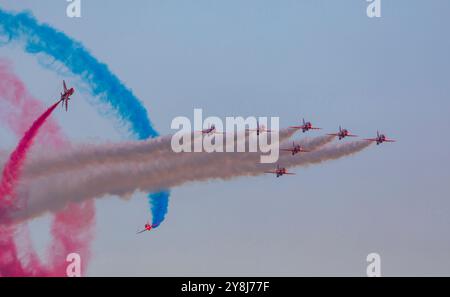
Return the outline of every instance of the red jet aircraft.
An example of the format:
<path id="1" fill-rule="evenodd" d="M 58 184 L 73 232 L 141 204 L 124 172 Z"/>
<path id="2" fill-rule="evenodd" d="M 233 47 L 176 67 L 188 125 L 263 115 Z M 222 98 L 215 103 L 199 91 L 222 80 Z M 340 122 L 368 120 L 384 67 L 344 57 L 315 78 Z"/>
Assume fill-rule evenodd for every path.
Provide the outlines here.
<path id="1" fill-rule="evenodd" d="M 294 155 L 301 152 L 310 152 L 307 150 L 303 149 L 303 147 L 302 147 L 298 144 L 296 145 L 294 141 L 292 147 L 293 148 L 283 149 L 279 149 L 282 151 L 288 151 L 292 153 L 292 155 Z"/>
<path id="2" fill-rule="evenodd" d="M 346 137 L 357 137 L 359 136 L 350 134 L 348 130 L 346 129 L 342 129 L 340 125 L 339 127 L 339 132 L 337 133 L 328 134 L 326 135 L 338 136 L 340 140 Z"/>
<path id="3" fill-rule="evenodd" d="M 376 138 L 366 139 L 364 140 L 371 141 L 375 141 L 377 145 L 378 145 L 384 142 L 395 142 L 396 140 L 391 139 L 387 139 L 387 138 L 384 134 L 380 134 L 378 130 L 377 132 L 377 136 Z"/>
<path id="4" fill-rule="evenodd" d="M 280 165 L 277 165 L 277 169 L 273 171 L 266 171 L 265 173 L 277 174 L 276 175 L 277 178 L 284 175 L 295 175 L 295 173 L 293 173 L 287 172 L 286 168 L 282 167 L 281 169 L 279 166 Z"/>
<path id="5" fill-rule="evenodd" d="M 142 232 L 148 231 L 152 231 L 150 230 L 154 227 L 147 222 L 145 225 L 143 230 L 137 232 L 137 234 L 144 233 Z"/>
<path id="6" fill-rule="evenodd" d="M 72 96 L 73 95 L 75 91 L 73 87 L 69 89 L 67 89 L 65 81 L 63 79 L 63 85 L 64 91 L 65 92 L 61 93 L 60 101 L 64 102 L 63 103 L 63 109 L 65 104 L 65 108 L 67 112 L 68 109 L 68 101 L 70 100 L 70 96 Z"/>
<path id="7" fill-rule="evenodd" d="M 255 129 L 246 129 L 247 133 L 248 132 L 256 131 L 258 136 L 259 136 L 261 132 L 262 133 L 264 132 L 269 133 L 273 132 L 272 130 L 268 130 L 264 125 L 259 125 L 259 122 L 257 122 L 257 128 Z"/>
<path id="8" fill-rule="evenodd" d="M 203 134 L 211 135 L 212 134 L 223 134 L 223 132 L 218 132 L 216 129 L 216 128 L 214 124 L 212 125 L 208 128 L 200 131 L 197 131 Z"/>
<path id="9" fill-rule="evenodd" d="M 303 124 L 300 126 L 292 126 L 289 128 L 297 129 L 301 129 L 303 133 L 307 132 L 309 130 L 319 130 L 322 128 L 313 127 L 311 122 L 305 122 L 305 119 L 303 119 Z"/>

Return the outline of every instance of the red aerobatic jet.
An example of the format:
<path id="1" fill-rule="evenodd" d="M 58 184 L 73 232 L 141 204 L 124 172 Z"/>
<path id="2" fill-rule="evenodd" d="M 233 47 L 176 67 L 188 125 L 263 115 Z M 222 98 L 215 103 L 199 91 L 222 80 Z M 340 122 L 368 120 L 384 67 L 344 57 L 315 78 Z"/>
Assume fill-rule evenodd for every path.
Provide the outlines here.
<path id="1" fill-rule="evenodd" d="M 328 134 L 326 135 L 338 136 L 340 140 L 346 137 L 357 137 L 359 136 L 350 134 L 348 130 L 346 129 L 342 129 L 340 125 L 339 127 L 339 132 L 337 133 Z"/>
<path id="2" fill-rule="evenodd" d="M 277 174 L 276 175 L 277 178 L 284 175 L 295 175 L 295 173 L 293 173 L 287 172 L 286 168 L 282 167 L 281 169 L 279 166 L 280 165 L 277 165 L 277 169 L 273 171 L 266 171 L 265 173 Z"/>
<path id="3" fill-rule="evenodd" d="M 262 133 L 264 132 L 269 133 L 273 132 L 272 130 L 268 130 L 264 125 L 260 125 L 258 121 L 257 124 L 257 128 L 255 129 L 246 129 L 247 132 L 251 132 L 256 131 L 258 136 Z"/>
<path id="4" fill-rule="evenodd" d="M 65 108 L 67 112 L 68 109 L 68 101 L 70 100 L 70 96 L 72 96 L 73 95 L 75 91 L 73 87 L 69 89 L 68 90 L 65 82 L 63 79 L 63 85 L 64 91 L 65 92 L 61 93 L 60 101 L 64 102 L 63 103 L 63 109 L 65 104 Z"/>
<path id="5" fill-rule="evenodd" d="M 142 232 L 148 231 L 152 231 L 150 230 L 154 227 L 147 222 L 145 225 L 143 230 L 137 232 L 137 234 L 144 233 Z"/>
<path id="6" fill-rule="evenodd" d="M 294 155 L 301 152 L 310 152 L 310 151 L 303 149 L 303 147 L 298 144 L 296 145 L 294 141 L 292 147 L 293 148 L 283 149 L 279 149 L 282 151 L 288 151 L 292 153 L 292 155 Z"/>
<path id="7" fill-rule="evenodd" d="M 303 119 L 303 124 L 300 126 L 292 126 L 289 128 L 297 129 L 301 129 L 303 133 L 304 133 L 310 130 L 319 130 L 322 128 L 314 127 L 313 127 L 311 122 L 305 122 L 305 119 Z"/>
<path id="8" fill-rule="evenodd" d="M 222 132 L 218 132 L 216 129 L 215 125 L 214 124 L 210 126 L 209 127 L 209 128 L 199 131 L 197 131 L 203 134 L 209 135 L 214 134 L 225 134 Z"/>
<path id="9" fill-rule="evenodd" d="M 380 134 L 378 130 L 377 132 L 377 136 L 376 138 L 366 139 L 364 140 L 371 141 L 375 141 L 377 145 L 378 145 L 384 142 L 394 142 L 397 140 L 389 139 L 383 134 Z"/>

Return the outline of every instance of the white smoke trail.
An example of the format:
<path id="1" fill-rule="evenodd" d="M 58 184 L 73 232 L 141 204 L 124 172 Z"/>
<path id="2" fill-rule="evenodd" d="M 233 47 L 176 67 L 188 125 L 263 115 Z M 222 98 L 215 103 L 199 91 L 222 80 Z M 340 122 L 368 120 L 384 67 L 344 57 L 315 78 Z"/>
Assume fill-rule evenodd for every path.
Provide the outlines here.
<path id="1" fill-rule="evenodd" d="M 11 218 L 17 222 L 38 216 L 48 211 L 55 211 L 61 209 L 69 202 L 77 202 L 94 197 L 103 197 L 107 195 L 123 196 L 136 191 L 154 192 L 164 188 L 176 187 L 189 182 L 204 181 L 212 179 L 221 179 L 226 180 L 241 176 L 256 176 L 274 168 L 274 164 L 259 164 L 259 153 L 184 153 L 178 154 L 172 153 L 161 159 L 140 163 L 121 163 L 78 171 L 71 171 L 49 176 L 44 176 L 24 181 L 20 186 L 18 192 L 21 198 L 30 197 L 27 207 L 12 214 Z M 293 156 L 287 154 L 280 157 L 280 165 L 287 167 L 306 166 L 344 157 L 358 152 L 370 145 L 370 142 L 360 141 L 327 146 L 309 153 Z M 321 137 L 308 142 L 320 147 L 319 143 L 326 144 L 330 137 Z"/>
<path id="2" fill-rule="evenodd" d="M 29 178 L 60 173 L 64 171 L 69 171 L 80 170 L 89 166 L 96 166 L 111 165 L 119 163 L 128 163 L 135 162 L 139 163 L 157 160 L 168 154 L 172 154 L 171 141 L 172 135 L 170 135 L 143 141 L 128 142 L 117 144 L 87 145 L 82 145 L 74 146 L 61 152 L 39 152 L 31 156 L 31 160 L 27 162 L 23 175 L 25 178 Z M 279 142 L 291 137 L 296 131 L 289 128 L 279 131 Z M 234 144 L 242 140 L 248 145 L 249 139 L 248 133 L 243 132 L 235 134 L 234 139 Z M 227 143 L 226 147 L 232 145 Z M 217 138 L 222 135 L 216 135 Z M 269 134 L 268 139 L 271 141 Z M 193 134 L 189 135 L 193 138 Z"/>

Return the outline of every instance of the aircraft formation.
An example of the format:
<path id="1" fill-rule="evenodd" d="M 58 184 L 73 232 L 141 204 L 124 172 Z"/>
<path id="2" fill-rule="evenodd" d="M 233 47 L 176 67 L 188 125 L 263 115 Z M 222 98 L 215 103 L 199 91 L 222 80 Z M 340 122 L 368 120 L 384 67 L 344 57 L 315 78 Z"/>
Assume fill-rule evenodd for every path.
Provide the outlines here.
<path id="1" fill-rule="evenodd" d="M 320 130 L 323 128 L 316 127 L 310 122 L 302 118 L 302 123 L 297 126 L 291 126 L 288 128 L 300 130 L 305 133 L 311 130 Z M 339 141 L 347 137 L 357 137 L 359 136 L 350 133 L 348 129 L 343 128 L 339 125 L 339 130 L 335 133 L 328 133 L 327 135 L 338 137 Z M 281 148 L 280 151 L 290 152 L 293 156 L 300 153 L 308 153 L 309 151 L 303 148 L 300 144 L 296 144 L 293 141 L 292 147 L 288 148 Z M 278 163 L 277 166 L 274 170 L 267 171 L 263 173 L 274 174 L 278 178 L 284 175 L 295 175 L 295 173 L 289 172 L 285 167 L 281 167 Z M 384 134 L 381 134 L 377 130 L 377 137 L 365 139 L 363 140 L 376 142 L 377 146 L 378 145 L 384 142 L 396 142 L 392 139 L 388 139 Z M 256 129 L 246 129 L 246 132 L 251 133 L 255 131 L 258 137 L 262 133 L 270 133 L 275 132 L 267 129 L 264 125 L 260 125 L 258 121 Z M 202 133 L 203 135 L 224 134 L 226 133 L 217 131 L 215 125 L 210 125 L 208 128 L 197 132 Z M 143 231 L 137 232 L 140 233 L 145 231 L 149 231 L 153 228 L 147 223 Z"/>
<path id="2" fill-rule="evenodd" d="M 60 96 L 60 101 L 67 112 L 70 98 L 75 92 L 75 88 L 67 88 L 65 80 L 63 83 L 63 91 Z M 303 119 L 302 120 L 301 124 L 297 126 L 291 126 L 288 128 L 300 130 L 305 133 L 311 130 L 320 130 L 323 128 L 316 127 L 310 122 Z M 379 145 L 385 142 L 395 142 L 396 140 L 387 138 L 385 134 L 381 134 L 378 130 L 375 138 L 368 138 L 363 140 L 368 141 L 372 141 Z M 334 133 L 329 133 L 326 135 L 335 136 L 340 140 L 341 140 L 347 137 L 359 137 L 356 135 L 352 134 L 346 129 L 339 126 L 338 132 Z M 308 153 L 309 151 L 304 149 L 302 146 L 293 142 L 291 148 L 282 148 L 281 151 L 290 152 L 293 156 L 300 153 Z M 273 170 L 264 172 L 270 174 L 275 174 L 276 178 L 286 175 L 295 175 L 295 173 L 288 172 L 287 169 L 277 164 L 277 167 Z M 256 129 L 245 129 L 249 133 L 255 132 L 258 136 L 262 133 L 270 133 L 275 132 L 267 129 L 264 125 L 260 125 L 258 121 Z M 202 135 L 223 134 L 225 133 L 217 131 L 215 125 L 211 125 L 206 129 L 197 132 L 204 134 Z M 157 226 L 154 226 L 147 222 L 142 230 L 138 231 L 137 234 L 150 231 Z"/>
<path id="3" fill-rule="evenodd" d="M 306 122 L 305 119 L 302 119 L 302 124 L 298 126 L 292 126 L 289 128 L 301 130 L 304 133 L 310 130 L 320 130 L 323 128 L 314 127 L 310 121 Z M 348 129 L 342 128 L 340 125 L 337 133 L 329 133 L 326 135 L 335 136 L 340 140 L 344 139 L 346 137 L 358 137 L 358 136 L 350 133 Z M 394 142 L 397 140 L 388 139 L 385 134 L 381 134 L 377 130 L 377 137 L 365 139 L 363 140 L 376 142 L 377 145 L 381 144 L 384 142 Z M 289 173 L 286 168 L 277 165 L 276 170 L 264 172 L 267 173 L 275 174 L 277 178 L 286 175 L 295 175 L 295 173 Z M 298 144 L 297 145 L 293 142 L 292 148 L 279 149 L 282 151 L 286 151 L 290 152 L 293 156 L 298 153 L 310 152 L 305 150 Z"/>

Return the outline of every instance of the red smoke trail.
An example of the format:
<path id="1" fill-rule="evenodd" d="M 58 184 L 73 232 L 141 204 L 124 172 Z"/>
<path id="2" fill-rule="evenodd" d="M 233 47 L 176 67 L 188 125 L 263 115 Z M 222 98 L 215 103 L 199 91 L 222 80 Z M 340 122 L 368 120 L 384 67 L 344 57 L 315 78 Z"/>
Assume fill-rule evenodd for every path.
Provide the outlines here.
<path id="1" fill-rule="evenodd" d="M 41 102 L 30 95 L 22 81 L 12 72 L 10 63 L 0 58 L 0 107 L 0 119 L 8 125 L 8 126 L 17 137 L 21 137 L 28 129 L 33 122 L 39 115 L 44 108 Z M 39 134 L 38 142 L 55 148 L 59 148 L 68 145 L 68 141 L 63 137 L 59 127 L 54 121 L 49 120 Z"/>
<path id="2" fill-rule="evenodd" d="M 0 276 L 15 276 L 26 275 L 19 258 L 17 248 L 14 242 L 14 235 L 16 228 L 15 226 L 7 226 L 1 225 L 0 228 Z"/>
<path id="3" fill-rule="evenodd" d="M 27 156 L 27 154 L 39 130 L 53 111 L 59 104 L 58 101 L 46 111 L 36 120 L 25 134 L 14 151 L 10 156 L 10 158 L 3 170 L 2 179 L 0 185 L 0 200 L 1 206 L 0 215 L 6 215 L 7 207 L 11 207 L 14 197 L 14 188 L 20 177 L 20 173 Z M 3 256 L 1 263 L 6 265 L 2 269 L 2 270 L 6 269 L 6 273 L 4 272 L 1 274 L 14 275 L 23 275 L 24 273 L 22 266 L 18 257 L 17 247 L 15 245 L 11 246 L 11 242 L 9 240 L 2 244 L 9 251 L 7 252 L 2 251 Z M 15 226 L 2 226 L 1 234 L 4 235 L 14 235 Z"/>
<path id="4" fill-rule="evenodd" d="M 20 141 L 18 145 L 11 155 L 3 170 L 2 179 L 0 185 L 0 201 L 4 207 L 5 202 L 10 207 L 13 201 L 14 188 L 20 177 L 20 173 L 29 151 L 39 130 L 57 106 L 59 105 L 60 101 L 58 101 L 45 111 L 32 125 Z"/>
<path id="5" fill-rule="evenodd" d="M 14 189 L 20 177 L 20 173 L 30 148 L 33 144 L 34 140 L 42 126 L 60 102 L 58 101 L 49 108 L 35 121 L 27 132 L 26 132 L 16 148 L 11 155 L 3 170 L 2 179 L 0 185 L 0 201 L 2 210 L 0 214 L 5 215 L 7 208 L 12 206 L 14 197 Z M 1 260 L 6 267 L 2 267 L 3 273 L 5 275 L 23 275 L 25 274 L 19 258 L 16 245 L 10 246 L 11 242 L 7 241 L 5 246 L 8 250 L 10 254 L 6 253 L 6 258 Z M 7 226 L 2 228 L 2 233 L 4 232 L 8 235 L 14 235 L 15 228 Z M 39 264 L 33 262 L 33 270 L 43 271 Z M 37 258 L 33 254 L 32 258 Z M 1 254 L 5 254 L 3 250 Z"/>
<path id="6" fill-rule="evenodd" d="M 67 205 L 65 210 L 55 215 L 52 223 L 51 232 L 53 239 L 48 251 L 50 262 L 46 268 L 42 265 L 37 255 L 33 250 L 29 236 L 26 236 L 25 241 L 19 248 L 14 239 L 17 227 L 0 225 L 0 276 L 44 276 L 48 275 L 59 276 L 64 276 L 66 265 L 65 258 L 68 253 L 77 252 L 82 256 L 82 272 L 84 272 L 90 257 L 90 243 L 93 237 L 93 231 L 95 220 L 95 209 L 93 201 L 85 203 Z M 0 111 L 0 119 L 5 121 L 17 136 L 23 135 L 32 122 L 43 108 L 40 102 L 29 95 L 23 83 L 13 73 L 8 62 L 0 59 L 0 103 L 6 103 L 10 107 L 7 114 L 1 114 L 3 107 Z M 69 144 L 61 135 L 58 125 L 49 119 L 40 132 L 37 140 L 43 144 L 57 148 L 65 147 Z M 19 257 L 19 251 L 22 258 Z"/>

